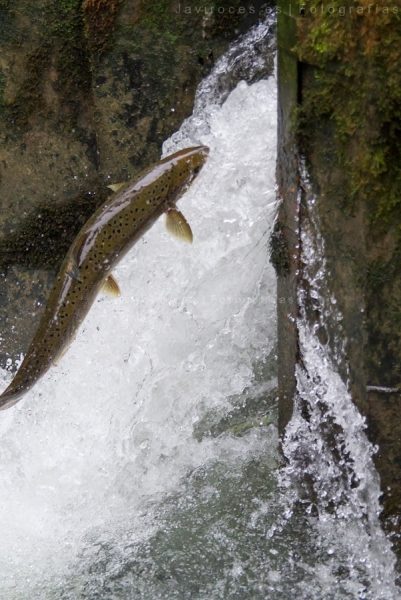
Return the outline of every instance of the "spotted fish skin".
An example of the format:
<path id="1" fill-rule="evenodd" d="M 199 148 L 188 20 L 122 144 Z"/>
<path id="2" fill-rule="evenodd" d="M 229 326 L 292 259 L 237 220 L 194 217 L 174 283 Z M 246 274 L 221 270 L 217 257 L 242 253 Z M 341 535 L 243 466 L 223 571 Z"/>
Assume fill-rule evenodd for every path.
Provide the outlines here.
<path id="1" fill-rule="evenodd" d="M 0 397 L 0 410 L 11 407 L 25 394 L 63 353 L 73 338 L 111 270 L 144 233 L 148 230 L 161 214 L 171 209 L 186 190 L 206 161 L 208 149 L 205 145 L 179 151 L 167 157 L 145 171 L 132 183 L 128 183 L 102 205 L 83 226 L 71 246 L 61 266 L 37 331 L 22 363 L 13 380 Z"/>

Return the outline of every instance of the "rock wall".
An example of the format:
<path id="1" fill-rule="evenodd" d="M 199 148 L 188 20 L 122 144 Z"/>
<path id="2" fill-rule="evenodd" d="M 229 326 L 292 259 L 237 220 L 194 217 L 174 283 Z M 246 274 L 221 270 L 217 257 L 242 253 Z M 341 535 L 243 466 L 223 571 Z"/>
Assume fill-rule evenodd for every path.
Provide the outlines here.
<path id="1" fill-rule="evenodd" d="M 279 280 L 279 325 L 281 350 L 279 354 L 280 422 L 282 432 L 291 414 L 291 398 L 295 387 L 294 370 L 297 361 L 296 292 L 304 285 L 299 257 L 299 233 L 310 217 L 299 181 L 299 158 L 304 156 L 316 199 L 315 210 L 325 246 L 329 277 L 327 294 L 333 293 L 343 317 L 341 324 L 327 322 L 326 340 L 333 348 L 340 335 L 345 342 L 344 361 L 339 365 L 340 373 L 348 379 L 353 400 L 367 419 L 369 439 L 380 448 L 375 458 L 383 489 L 384 521 L 400 552 L 401 460 L 401 260 L 401 147 L 399 143 L 401 131 L 401 74 L 399 67 L 401 56 L 401 9 L 395 4 L 384 9 L 363 0 L 350 3 L 335 0 L 326 6 L 314 0 L 305 3 L 280 0 L 279 5 L 279 101 L 280 137 L 278 175 L 282 203 L 272 247 Z M 310 310 L 309 319 L 317 322 L 317 316 Z M 294 214 L 297 218 L 294 235 Z"/>
<path id="2" fill-rule="evenodd" d="M 207 0 L 181 2 L 172 0 L 38 0 L 0 0 L 0 280 L 0 317 L 1 327 L 0 366 L 25 351 L 35 329 L 56 271 L 73 238 L 88 216 L 107 197 L 107 183 L 127 180 L 160 156 L 161 145 L 191 112 L 196 87 L 231 40 L 262 18 L 268 3 L 232 0 L 229 7 L 222 2 Z"/>

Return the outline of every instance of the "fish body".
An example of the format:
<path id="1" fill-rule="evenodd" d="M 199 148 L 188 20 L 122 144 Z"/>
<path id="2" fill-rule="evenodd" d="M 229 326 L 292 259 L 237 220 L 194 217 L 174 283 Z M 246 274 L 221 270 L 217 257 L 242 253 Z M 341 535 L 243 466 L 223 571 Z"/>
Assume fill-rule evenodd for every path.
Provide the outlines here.
<path id="1" fill-rule="evenodd" d="M 101 288 L 115 266 L 140 237 L 147 231 L 162 213 L 174 211 L 175 204 L 202 167 L 208 155 L 208 148 L 203 146 L 184 149 L 167 157 L 145 171 L 133 182 L 126 184 L 100 207 L 84 225 L 73 242 L 61 266 L 39 325 L 25 357 L 13 380 L 0 397 L 0 410 L 8 408 L 17 402 L 62 355 L 75 335 Z"/>

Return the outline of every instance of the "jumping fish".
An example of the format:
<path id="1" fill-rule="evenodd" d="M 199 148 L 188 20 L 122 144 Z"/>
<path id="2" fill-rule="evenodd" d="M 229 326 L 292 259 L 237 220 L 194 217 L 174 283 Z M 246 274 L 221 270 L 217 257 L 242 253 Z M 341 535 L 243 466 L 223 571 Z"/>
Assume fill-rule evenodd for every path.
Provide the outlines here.
<path id="1" fill-rule="evenodd" d="M 166 213 L 167 230 L 188 241 L 192 242 L 192 232 L 184 217 L 174 206 L 204 165 L 209 151 L 205 145 L 185 149 L 172 154 L 146 170 L 133 182 L 110 187 L 118 191 L 100 207 L 84 225 L 73 242 L 61 266 L 40 323 L 23 361 L 13 380 L 0 397 L 0 411 L 15 404 L 63 354 L 72 340 L 103 285 L 114 295 L 119 295 L 119 288 L 111 274 L 111 270 L 144 233 L 148 230 L 161 214 Z"/>

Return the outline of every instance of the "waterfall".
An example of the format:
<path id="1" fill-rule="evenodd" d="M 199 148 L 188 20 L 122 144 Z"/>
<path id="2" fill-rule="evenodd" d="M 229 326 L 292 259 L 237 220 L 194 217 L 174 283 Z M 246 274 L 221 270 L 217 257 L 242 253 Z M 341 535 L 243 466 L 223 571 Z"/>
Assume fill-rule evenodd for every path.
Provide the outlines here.
<path id="1" fill-rule="evenodd" d="M 234 406 L 272 386 L 256 376 L 275 344 L 275 275 L 266 260 L 268 240 L 275 209 L 276 87 L 275 76 L 250 84 L 232 77 L 231 94 L 222 91 L 223 64 L 236 69 L 253 64 L 256 43 L 272 45 L 271 21 L 252 30 L 218 64 L 198 92 L 194 116 L 165 146 L 165 152 L 201 141 L 210 147 L 210 160 L 179 205 L 194 230 L 194 244 L 190 248 L 168 237 L 162 217 L 117 267 L 115 274 L 123 294 L 120 299 L 98 298 L 66 355 L 17 406 L 0 415 L 0 526 L 2 551 L 0 555 L 0 597 L 13 598 L 67 596 L 106 597 L 100 581 L 129 566 L 136 545 L 145 544 L 160 531 L 157 524 L 172 494 L 179 494 L 194 478 L 221 463 L 228 472 L 240 473 L 243 466 L 260 457 L 274 464 L 277 441 L 275 426 L 265 425 L 237 437 L 227 432 L 218 437 L 193 434 L 211 414 L 219 421 Z M 263 68 L 259 55 L 255 60 L 255 74 Z M 96 576 L 105 559 L 107 573 Z M 127 597 L 136 597 L 127 583 Z"/>
<path id="2" fill-rule="evenodd" d="M 332 582 L 338 597 L 382 600 L 399 597 L 395 584 L 395 557 L 380 525 L 380 481 L 373 462 L 374 449 L 366 437 L 366 423 L 354 404 L 346 385 L 338 373 L 338 366 L 344 362 L 345 344 L 341 324 L 342 318 L 335 297 L 328 292 L 327 279 L 330 275 L 325 258 L 325 244 L 320 234 L 319 222 L 314 210 L 315 202 L 306 169 L 301 165 L 302 188 L 307 191 L 304 199 L 308 204 L 308 219 L 303 219 L 301 230 L 301 261 L 305 285 L 299 287 L 298 302 L 301 311 L 298 323 L 300 353 L 301 359 L 297 367 L 297 391 L 293 416 L 287 428 L 283 448 L 288 465 L 281 474 L 283 486 L 288 490 L 286 501 L 295 505 L 299 500 L 299 492 L 304 489 L 309 500 L 310 524 L 316 531 L 319 541 L 319 558 L 316 565 L 317 574 Z M 330 345 L 321 343 L 321 331 L 327 331 L 327 321 L 336 322 L 334 338 Z M 307 304 L 310 311 L 319 316 L 313 325 L 307 316 Z"/>
<path id="3" fill-rule="evenodd" d="M 211 148 L 207 164 L 178 205 L 194 230 L 192 248 L 168 237 L 161 218 L 117 267 L 115 274 L 123 294 L 117 299 L 98 297 L 67 354 L 18 405 L 0 415 L 0 599 L 14 600 L 181 599 L 286 600 L 395 599 L 394 558 L 379 523 L 379 484 L 372 460 L 374 450 L 365 436 L 365 425 L 337 371 L 335 359 L 319 341 L 301 309 L 299 325 L 303 367 L 297 370 L 298 395 L 283 447 L 286 465 L 278 451 L 275 354 L 276 342 L 276 281 L 272 266 L 267 262 L 269 239 L 276 212 L 276 81 L 273 69 L 274 14 L 234 43 L 198 88 L 193 114 L 163 146 L 164 155 L 191 144 L 205 143 Z M 334 298 L 325 296 L 326 265 L 315 258 L 325 254 L 317 223 L 303 234 L 302 245 L 306 277 L 323 318 L 339 318 Z M 330 446 L 326 433 L 333 424 L 339 432 Z M 304 484 L 315 494 L 313 504 L 302 489 Z M 340 334 L 335 352 L 341 353 L 343 341 Z M 10 374 L 2 372 L 3 386 Z"/>

